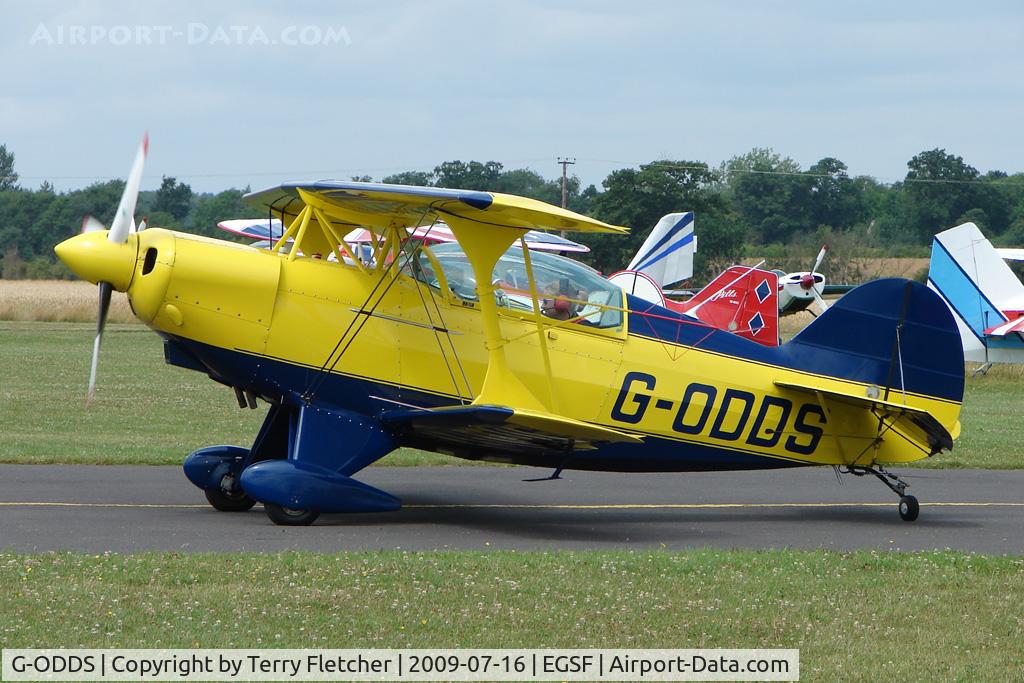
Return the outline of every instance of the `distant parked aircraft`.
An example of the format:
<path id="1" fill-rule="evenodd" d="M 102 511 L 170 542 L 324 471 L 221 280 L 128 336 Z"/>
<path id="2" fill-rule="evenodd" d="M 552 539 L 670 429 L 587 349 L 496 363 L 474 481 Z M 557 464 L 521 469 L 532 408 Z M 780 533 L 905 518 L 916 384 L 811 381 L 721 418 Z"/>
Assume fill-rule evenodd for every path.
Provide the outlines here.
<path id="1" fill-rule="evenodd" d="M 928 287 L 939 293 L 954 314 L 963 344 L 965 360 L 984 363 L 978 372 L 985 372 L 992 363 L 1024 363 L 1024 286 L 1007 265 L 1001 255 L 984 236 L 974 223 L 966 223 L 939 233 L 933 239 L 928 281 Z M 1019 250 L 1007 250 L 1006 257 L 1013 258 Z"/>

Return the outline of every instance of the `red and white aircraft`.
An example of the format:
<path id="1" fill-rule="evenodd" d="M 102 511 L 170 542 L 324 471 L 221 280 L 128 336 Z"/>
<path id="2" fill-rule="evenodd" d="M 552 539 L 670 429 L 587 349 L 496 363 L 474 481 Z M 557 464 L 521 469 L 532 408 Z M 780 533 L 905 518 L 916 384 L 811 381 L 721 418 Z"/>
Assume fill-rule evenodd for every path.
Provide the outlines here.
<path id="1" fill-rule="evenodd" d="M 665 295 L 663 286 L 691 278 L 693 270 L 693 255 L 696 250 L 693 212 L 667 214 L 656 225 L 626 269 L 613 274 L 608 279 L 624 288 L 629 294 L 666 308 L 689 315 L 705 323 L 767 346 L 776 346 L 779 342 L 778 329 L 780 284 L 778 273 L 758 268 L 737 265 L 729 268 L 687 301 L 675 301 Z"/>

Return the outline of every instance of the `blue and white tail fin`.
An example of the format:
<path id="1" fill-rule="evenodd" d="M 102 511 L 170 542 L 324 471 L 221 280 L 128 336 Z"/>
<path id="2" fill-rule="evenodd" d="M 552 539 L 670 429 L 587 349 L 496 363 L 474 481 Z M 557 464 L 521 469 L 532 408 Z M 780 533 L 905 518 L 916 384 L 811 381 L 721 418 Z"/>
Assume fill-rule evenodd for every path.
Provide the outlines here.
<path id="1" fill-rule="evenodd" d="M 639 272 L 645 274 L 661 288 L 692 277 L 693 269 L 693 256 L 696 250 L 696 237 L 694 233 L 694 212 L 665 214 L 658 222 L 629 264 L 626 270 Z"/>
<path id="2" fill-rule="evenodd" d="M 1024 362 L 1024 296 L 1024 286 L 974 223 L 967 223 L 937 234 L 933 241 L 929 271 L 928 286 L 942 297 L 955 316 L 966 360 L 980 362 Z"/>

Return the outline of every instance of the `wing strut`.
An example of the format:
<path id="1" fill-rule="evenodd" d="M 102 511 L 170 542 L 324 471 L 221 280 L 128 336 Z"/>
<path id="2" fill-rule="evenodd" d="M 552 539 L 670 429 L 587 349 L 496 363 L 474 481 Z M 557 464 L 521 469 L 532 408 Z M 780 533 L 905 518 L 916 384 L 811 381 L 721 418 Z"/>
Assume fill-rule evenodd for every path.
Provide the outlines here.
<path id="1" fill-rule="evenodd" d="M 546 374 L 550 379 L 552 375 L 552 369 L 546 337 L 544 331 L 543 315 L 541 311 L 529 250 L 524 237 L 520 239 L 524 258 L 534 315 L 536 324 L 539 344 L 542 356 Z M 550 405 L 556 413 L 558 406 L 553 382 L 548 383 Z"/>
<path id="2" fill-rule="evenodd" d="M 525 235 L 526 229 L 491 224 L 485 232 L 471 220 L 452 214 L 447 217 L 446 221 L 462 247 L 473 270 L 476 281 L 486 346 L 488 353 L 488 364 L 482 388 L 473 404 L 508 405 L 540 413 L 552 412 L 551 406 L 547 406 L 519 380 L 509 367 L 505 352 L 505 341 L 502 337 L 492 281 L 492 275 L 497 261 L 515 241 Z"/>
<path id="3" fill-rule="evenodd" d="M 345 353 L 357 337 L 378 306 L 399 278 L 395 276 L 389 277 L 392 273 L 396 273 L 411 260 L 416 249 L 409 252 L 399 249 L 399 257 L 392 260 L 376 283 L 326 359 L 303 393 L 303 399 L 310 403 L 315 397 L 317 391 L 328 374 L 333 371 Z M 385 280 L 389 280 L 387 284 L 378 296 L 378 291 Z"/>
<path id="4" fill-rule="evenodd" d="M 451 336 L 451 331 L 445 322 L 443 315 L 431 288 L 423 284 L 417 279 L 413 277 L 413 283 L 419 296 L 429 323 L 438 345 L 441 356 L 444 361 L 460 403 L 464 405 L 473 401 L 472 388 Z M 441 332 L 444 332 L 452 356 L 461 376 L 465 390 L 465 399 L 463 395 L 463 388 L 459 383 L 455 373 L 448 358 L 448 353 L 441 339 Z M 423 293 L 423 289 L 426 289 L 438 319 L 439 325 L 435 323 Z M 410 262 L 414 257 L 417 251 L 425 244 L 425 240 L 409 240 L 416 243 L 411 250 Z M 429 227 L 425 235 L 430 233 Z"/>

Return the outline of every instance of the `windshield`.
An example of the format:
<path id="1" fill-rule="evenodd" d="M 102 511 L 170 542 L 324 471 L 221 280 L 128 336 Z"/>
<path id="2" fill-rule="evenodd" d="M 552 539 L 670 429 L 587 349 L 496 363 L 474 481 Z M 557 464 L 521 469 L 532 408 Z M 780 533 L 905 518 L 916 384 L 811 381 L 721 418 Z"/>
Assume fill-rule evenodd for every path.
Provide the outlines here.
<path id="1" fill-rule="evenodd" d="M 549 318 L 600 328 L 618 327 L 622 322 L 622 290 L 585 265 L 567 258 L 548 253 L 530 250 L 530 260 L 535 278 L 537 293 L 542 313 Z M 512 310 L 531 312 L 533 308 L 526 265 L 521 246 L 517 241 L 498 261 L 492 275 L 497 304 Z M 456 243 L 444 243 L 428 247 L 441 268 L 450 290 L 461 299 L 477 301 L 476 283 L 471 266 L 460 245 Z M 419 253 L 411 268 L 414 277 L 434 287 L 440 287 L 427 254 Z"/>

